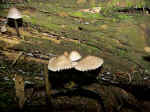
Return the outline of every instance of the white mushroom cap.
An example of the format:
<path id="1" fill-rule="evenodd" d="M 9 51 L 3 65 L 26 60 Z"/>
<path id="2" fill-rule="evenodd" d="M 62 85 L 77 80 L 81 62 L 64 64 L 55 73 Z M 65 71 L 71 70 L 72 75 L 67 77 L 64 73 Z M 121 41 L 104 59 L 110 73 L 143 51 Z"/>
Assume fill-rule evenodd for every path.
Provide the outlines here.
<path id="1" fill-rule="evenodd" d="M 14 6 L 13 8 L 10 8 L 8 14 L 7 18 L 15 19 L 19 19 L 23 17 L 22 16 L 18 9 L 17 10 Z"/>
<path id="2" fill-rule="evenodd" d="M 66 55 L 66 51 L 64 54 L 65 55 L 57 56 L 59 57 L 54 57 L 50 59 L 48 65 L 48 69 L 55 72 L 56 71 L 64 70 L 69 69 L 73 68 L 72 67 L 71 61 L 69 59 Z"/>
<path id="3" fill-rule="evenodd" d="M 100 65 L 101 67 L 104 62 L 103 59 L 100 58 L 95 56 L 88 56 L 86 57 L 77 63 L 74 67 L 75 69 L 81 71 L 85 71 L 94 70 L 100 67 Z"/>
<path id="4" fill-rule="evenodd" d="M 77 61 L 81 59 L 81 57 L 80 53 L 76 51 L 72 51 L 69 56 L 69 58 L 73 63 L 73 61 Z"/>

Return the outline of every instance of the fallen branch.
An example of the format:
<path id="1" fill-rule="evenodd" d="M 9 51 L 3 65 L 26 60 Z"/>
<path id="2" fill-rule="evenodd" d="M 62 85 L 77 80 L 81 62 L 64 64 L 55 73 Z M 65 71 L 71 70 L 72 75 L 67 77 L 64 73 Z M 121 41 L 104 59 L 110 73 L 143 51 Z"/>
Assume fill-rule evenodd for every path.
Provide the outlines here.
<path id="1" fill-rule="evenodd" d="M 13 59 L 18 60 L 19 58 L 18 59 L 15 57 L 18 57 L 20 52 L 14 51 L 16 52 L 12 51 L 10 51 L 4 50 L 6 51 L 0 50 L 0 56 L 2 56 L 6 57 L 10 60 L 15 60 Z M 28 60 L 30 62 L 31 61 L 35 61 L 33 62 L 44 64 L 48 64 L 48 60 L 39 58 L 32 56 L 25 55 L 27 54 L 24 52 L 23 51 L 22 56 L 25 56 L 27 62 Z M 17 61 L 12 62 L 14 63 Z"/>

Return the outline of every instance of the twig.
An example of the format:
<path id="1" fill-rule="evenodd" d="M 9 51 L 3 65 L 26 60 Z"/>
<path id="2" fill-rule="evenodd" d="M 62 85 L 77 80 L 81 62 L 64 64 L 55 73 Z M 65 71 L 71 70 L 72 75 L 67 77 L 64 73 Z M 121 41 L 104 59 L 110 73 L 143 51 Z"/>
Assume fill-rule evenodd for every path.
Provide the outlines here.
<path id="1" fill-rule="evenodd" d="M 14 66 L 19 58 L 23 55 L 23 52 L 19 52 L 19 53 L 15 59 L 12 64 L 12 66 Z"/>
<path id="2" fill-rule="evenodd" d="M 45 86 L 47 97 L 46 99 L 48 104 L 51 105 L 51 85 L 48 78 L 48 70 L 47 65 L 44 65 L 44 72 L 45 82 Z"/>

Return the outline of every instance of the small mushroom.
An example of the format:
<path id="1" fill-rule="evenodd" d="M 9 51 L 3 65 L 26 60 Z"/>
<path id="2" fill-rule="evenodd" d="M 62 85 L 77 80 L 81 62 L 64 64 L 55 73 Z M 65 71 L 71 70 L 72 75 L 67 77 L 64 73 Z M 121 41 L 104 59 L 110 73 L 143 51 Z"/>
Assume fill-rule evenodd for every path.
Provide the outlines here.
<path id="1" fill-rule="evenodd" d="M 74 66 L 75 69 L 81 71 L 86 71 L 95 70 L 100 67 L 101 67 L 101 66 L 103 63 L 104 62 L 103 59 L 100 58 L 95 56 L 88 56 L 84 58 L 80 61 Z"/>
<path id="2" fill-rule="evenodd" d="M 19 28 L 21 25 L 22 27 L 22 21 L 23 23 L 21 12 L 20 14 L 19 10 L 14 7 L 12 8 L 10 8 L 8 14 L 7 18 L 8 24 L 7 22 L 8 26 L 13 27 L 15 27 L 16 28 L 17 36 L 20 37 Z"/>
<path id="3" fill-rule="evenodd" d="M 69 54 L 69 58 L 72 62 L 79 61 L 82 57 L 79 52 L 75 51 L 73 51 Z"/>

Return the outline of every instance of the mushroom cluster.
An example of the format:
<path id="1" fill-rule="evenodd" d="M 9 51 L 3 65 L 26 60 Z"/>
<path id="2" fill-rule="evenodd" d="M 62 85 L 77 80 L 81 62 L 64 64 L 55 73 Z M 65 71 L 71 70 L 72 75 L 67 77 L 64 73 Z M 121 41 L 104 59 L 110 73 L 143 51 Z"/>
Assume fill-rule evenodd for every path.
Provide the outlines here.
<path id="1" fill-rule="evenodd" d="M 102 61 L 104 60 L 100 58 L 95 56 L 89 56 L 91 55 L 84 57 L 82 60 L 82 57 L 79 52 L 75 51 L 73 51 L 69 54 L 68 52 L 64 52 L 64 54 L 57 57 L 54 57 L 49 60 L 48 69 L 54 72 L 64 70 L 71 69 L 73 68 L 79 71 L 83 71 L 81 72 L 95 70 L 100 67 L 101 67 L 104 61 Z"/>
<path id="2" fill-rule="evenodd" d="M 54 57 L 50 59 L 48 65 L 49 79 L 52 85 L 52 88 L 61 88 L 65 87 L 68 83 L 73 82 L 78 85 L 75 86 L 79 86 L 88 85 L 96 81 L 96 78 L 101 69 L 101 67 L 104 61 L 100 58 L 95 56 L 90 56 L 82 57 L 79 52 L 75 51 L 73 51 L 69 53 L 67 52 L 63 52 L 65 53 L 59 56 L 55 57 Z"/>

